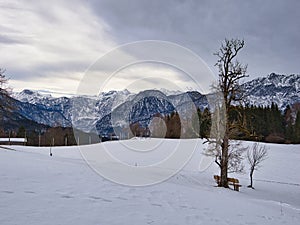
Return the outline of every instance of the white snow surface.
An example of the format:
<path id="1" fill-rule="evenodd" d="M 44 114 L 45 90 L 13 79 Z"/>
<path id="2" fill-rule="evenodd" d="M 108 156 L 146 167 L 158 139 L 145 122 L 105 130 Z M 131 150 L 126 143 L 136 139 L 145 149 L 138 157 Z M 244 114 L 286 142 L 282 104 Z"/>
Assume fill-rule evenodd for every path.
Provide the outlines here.
<path id="1" fill-rule="evenodd" d="M 117 184 L 105 179 L 91 169 L 82 157 L 79 147 L 56 147 L 51 149 L 53 156 L 49 156 L 50 147 L 6 146 L 0 149 L 0 225 L 22 224 L 37 225 L 69 225 L 109 225 L 120 224 L 124 225 L 163 224 L 169 225 L 202 224 L 206 225 L 215 224 L 260 224 L 281 224 L 298 224 L 300 220 L 300 150 L 299 145 L 287 145 L 267 144 L 269 156 L 260 169 L 254 172 L 254 189 L 247 188 L 249 182 L 247 169 L 245 174 L 230 174 L 230 177 L 238 178 L 242 186 L 239 193 L 231 189 L 217 188 L 212 176 L 218 173 L 218 168 L 213 162 L 208 169 L 201 172 L 198 170 L 204 146 L 201 141 L 193 156 L 184 169 L 165 182 L 145 187 L 132 187 Z M 125 142 L 147 142 L 152 140 L 133 139 L 121 142 L 110 142 L 89 146 L 96 149 L 100 146 L 116 149 L 121 148 Z M 170 143 L 170 147 L 180 140 L 162 140 Z M 244 142 L 243 145 L 252 145 L 252 142 Z M 131 159 L 132 162 L 142 159 Z M 200 140 L 189 140 L 193 142 Z"/>

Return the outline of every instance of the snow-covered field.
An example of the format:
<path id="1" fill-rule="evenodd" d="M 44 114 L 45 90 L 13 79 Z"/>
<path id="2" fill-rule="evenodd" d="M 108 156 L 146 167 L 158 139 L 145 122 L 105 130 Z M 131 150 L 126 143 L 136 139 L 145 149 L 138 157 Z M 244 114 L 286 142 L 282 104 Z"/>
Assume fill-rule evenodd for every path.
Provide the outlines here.
<path id="1" fill-rule="evenodd" d="M 78 147 L 58 147 L 52 149 L 53 157 L 49 157 L 49 148 L 45 148 L 17 146 L 10 146 L 17 151 L 0 149 L 0 225 L 41 225 L 45 224 L 58 225 L 103 225 L 124 224 L 128 225 L 159 224 L 183 225 L 188 224 L 196 225 L 201 224 L 207 225 L 214 224 L 292 224 L 298 224 L 300 220 L 300 150 L 299 145 L 284 145 L 268 144 L 269 150 L 269 156 L 260 169 L 254 173 L 254 190 L 246 187 L 249 183 L 248 174 L 233 174 L 229 176 L 239 178 L 242 185 L 240 192 L 216 187 L 212 176 L 218 173 L 218 169 L 214 163 L 207 169 L 203 171 L 198 170 L 202 155 L 203 146 L 201 141 L 193 156 L 184 169 L 166 181 L 157 184 L 144 187 L 131 187 L 114 183 L 103 178 L 91 168 L 83 159 Z M 105 143 L 91 146 L 86 148 L 99 149 L 104 146 L 116 150 L 121 149 L 125 142 L 129 144 L 133 142 L 144 144 L 152 140 L 129 140 L 131 141 Z M 159 145 L 158 148 L 175 145 L 178 140 L 164 140 L 165 145 Z M 139 159 L 133 159 L 128 155 L 130 163 L 140 164 Z M 249 141 L 244 145 L 252 145 Z M 193 143 L 197 140 L 189 140 Z"/>

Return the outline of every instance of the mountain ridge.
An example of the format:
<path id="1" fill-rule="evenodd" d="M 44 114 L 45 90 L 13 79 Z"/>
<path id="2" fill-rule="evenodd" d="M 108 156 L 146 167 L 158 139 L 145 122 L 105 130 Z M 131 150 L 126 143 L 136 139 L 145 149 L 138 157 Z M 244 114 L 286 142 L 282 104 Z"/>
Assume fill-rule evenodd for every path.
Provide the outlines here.
<path id="1" fill-rule="evenodd" d="M 116 115 L 116 113 L 130 115 L 130 122 L 143 121 L 148 123 L 155 114 L 159 113 L 164 115 L 170 113 L 175 110 L 184 112 L 190 110 L 187 106 L 188 102 L 192 102 L 196 107 L 202 110 L 209 106 L 206 96 L 197 91 L 189 91 L 180 93 L 177 91 L 168 91 L 164 89 L 145 90 L 136 94 L 129 91 L 127 89 L 120 91 L 113 90 L 108 92 L 103 92 L 96 96 L 53 97 L 49 94 L 45 95 L 35 91 L 26 89 L 18 93 L 13 93 L 12 97 L 17 100 L 17 112 L 24 118 L 49 126 L 72 126 L 85 132 L 96 131 L 100 132 L 99 128 L 103 129 L 112 125 L 109 122 L 112 113 Z M 254 79 L 243 84 L 242 87 L 245 91 L 246 103 L 250 105 L 263 106 L 271 105 L 272 102 L 276 103 L 281 110 L 283 111 L 287 105 L 291 105 L 300 102 L 300 75 L 294 74 L 284 75 L 272 73 L 267 76 Z M 144 99 L 144 102 L 140 102 L 135 104 L 130 104 L 138 96 L 143 96 L 139 99 Z M 126 107 L 133 111 L 129 113 Z M 118 113 L 118 108 L 122 109 Z"/>

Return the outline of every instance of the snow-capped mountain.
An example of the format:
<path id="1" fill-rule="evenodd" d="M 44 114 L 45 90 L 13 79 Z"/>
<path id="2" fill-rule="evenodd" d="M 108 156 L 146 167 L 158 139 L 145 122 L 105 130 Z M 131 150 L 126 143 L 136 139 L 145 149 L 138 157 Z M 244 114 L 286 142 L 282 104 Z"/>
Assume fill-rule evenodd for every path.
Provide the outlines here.
<path id="1" fill-rule="evenodd" d="M 167 96 L 174 95 L 182 94 L 184 92 L 177 90 L 169 90 L 165 88 L 158 88 L 160 89 L 155 89 L 153 90 L 157 90 L 161 92 Z"/>
<path id="2" fill-rule="evenodd" d="M 48 101 L 54 98 L 49 93 L 48 95 L 42 94 L 38 91 L 34 91 L 26 89 L 21 92 L 16 92 L 12 93 L 12 97 L 22 102 L 25 102 L 35 104 L 43 104 Z"/>
<path id="3" fill-rule="evenodd" d="M 128 128 L 129 125 L 138 122 L 144 126 L 147 126 L 153 116 L 157 114 L 162 115 L 166 115 L 174 111 L 175 109 L 174 105 L 169 101 L 167 96 L 160 91 L 156 90 L 147 90 L 141 92 L 137 94 L 131 99 L 129 99 L 112 110 L 113 111 L 102 118 L 98 121 L 96 127 L 98 132 L 106 134 L 112 132 L 114 127 L 115 131 L 117 129 L 121 129 Z"/>
<path id="4" fill-rule="evenodd" d="M 188 119 L 192 107 L 203 109 L 209 107 L 207 97 L 196 91 L 190 91 L 185 93 L 163 90 L 149 90 L 134 94 L 125 89 L 122 91 L 112 91 L 100 93 L 98 96 L 79 96 L 54 98 L 50 95 L 44 95 L 38 92 L 29 90 L 25 90 L 19 93 L 14 93 L 13 96 L 16 100 L 16 111 L 23 117 L 41 124 L 52 126 L 72 126 L 78 129 L 88 132 L 92 131 L 100 133 L 103 131 L 108 131 L 113 126 L 123 127 L 127 123 L 133 123 L 138 121 L 147 124 L 155 114 L 165 115 L 170 113 L 175 110 L 179 112 Z M 279 75 L 272 72 L 270 75 L 247 82 L 242 85 L 245 91 L 247 104 L 270 106 L 272 102 L 276 103 L 282 111 L 287 106 L 300 101 L 300 75 Z"/>
<path id="5" fill-rule="evenodd" d="M 288 75 L 281 75 L 272 73 L 266 77 L 258 78 L 243 84 L 243 89 L 245 90 L 246 100 L 249 104 L 254 105 L 261 105 L 266 106 L 271 105 L 272 102 L 276 103 L 281 110 L 284 110 L 287 105 L 292 105 L 297 102 L 300 102 L 300 75 L 294 75 L 296 74 Z"/>
<path id="6" fill-rule="evenodd" d="M 100 95 L 96 98 L 91 98 L 87 96 L 80 96 L 72 98 L 72 111 L 68 112 L 71 116 L 71 120 L 74 128 L 75 127 L 86 132 L 95 131 L 96 127 L 96 123 L 102 118 L 110 113 L 114 109 L 129 99 L 134 95 L 127 90 L 121 91 L 111 91 L 98 94 Z"/>
<path id="7" fill-rule="evenodd" d="M 109 113 L 115 108 L 132 96 L 132 95 L 128 90 L 118 91 L 112 91 L 100 93 L 99 96 L 75 96 L 70 98 L 64 97 L 55 98 L 50 95 L 43 95 L 38 92 L 29 90 L 26 90 L 12 95 L 18 102 L 18 112 L 26 118 L 37 122 L 43 124 L 51 126 L 72 126 L 81 130 L 88 132 L 95 129 L 96 122 Z"/>
<path id="8" fill-rule="evenodd" d="M 202 109 L 208 106 L 206 98 L 198 92 L 188 92 L 186 93 L 161 91 L 157 90 L 149 90 L 143 91 L 137 94 L 132 93 L 127 90 L 119 91 L 112 91 L 100 93 L 98 96 L 76 96 L 69 98 L 65 97 L 55 98 L 50 95 L 45 96 L 35 91 L 25 90 L 19 93 L 14 93 L 13 97 L 20 101 L 19 112 L 25 117 L 36 122 L 51 126 L 70 126 L 88 132 L 108 132 L 112 126 L 111 123 L 111 117 L 113 117 L 113 125 L 122 127 L 127 123 L 134 123 L 138 121 L 146 125 L 155 114 L 165 115 L 175 111 L 180 111 L 182 115 L 188 115 L 190 112 L 191 104 Z M 174 94 L 168 96 L 164 93 Z"/>

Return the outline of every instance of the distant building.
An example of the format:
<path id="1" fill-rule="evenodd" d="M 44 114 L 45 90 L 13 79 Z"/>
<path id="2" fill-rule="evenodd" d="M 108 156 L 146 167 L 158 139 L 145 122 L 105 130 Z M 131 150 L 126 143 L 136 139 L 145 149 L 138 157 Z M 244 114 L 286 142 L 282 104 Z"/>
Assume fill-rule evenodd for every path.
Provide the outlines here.
<path id="1" fill-rule="evenodd" d="M 101 141 L 102 142 L 109 141 L 113 141 L 120 140 L 120 137 L 114 134 L 115 133 L 111 133 L 109 134 L 103 134 L 99 136 Z"/>
<path id="2" fill-rule="evenodd" d="M 0 145 L 26 145 L 27 141 L 27 138 L 0 138 Z"/>

